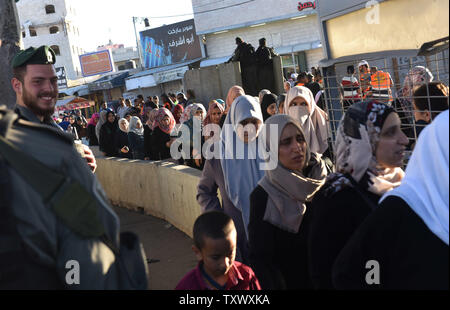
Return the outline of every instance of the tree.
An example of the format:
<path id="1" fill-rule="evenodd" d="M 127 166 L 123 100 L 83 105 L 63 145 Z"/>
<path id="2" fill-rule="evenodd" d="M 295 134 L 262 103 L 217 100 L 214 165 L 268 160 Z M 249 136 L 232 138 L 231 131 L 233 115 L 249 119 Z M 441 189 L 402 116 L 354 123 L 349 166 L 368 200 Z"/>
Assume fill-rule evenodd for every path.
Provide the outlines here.
<path id="1" fill-rule="evenodd" d="M 11 63 L 14 56 L 20 49 L 20 42 L 21 38 L 20 35 L 19 20 L 16 5 L 14 0 L 0 0 L 0 105 L 5 105 L 9 108 L 11 108 L 15 105 L 16 97 L 11 85 L 12 72 Z"/>

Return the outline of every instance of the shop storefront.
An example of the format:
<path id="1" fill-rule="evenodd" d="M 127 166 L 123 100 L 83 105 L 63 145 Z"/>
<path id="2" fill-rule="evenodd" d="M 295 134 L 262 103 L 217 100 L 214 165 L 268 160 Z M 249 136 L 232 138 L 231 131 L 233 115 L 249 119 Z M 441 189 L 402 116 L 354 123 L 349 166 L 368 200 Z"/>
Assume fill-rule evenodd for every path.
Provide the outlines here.
<path id="1" fill-rule="evenodd" d="M 176 93 L 184 91 L 183 82 L 184 73 L 189 70 L 189 66 L 199 62 L 199 60 L 194 60 L 189 62 L 161 67 L 148 70 L 138 73 L 127 78 L 125 82 L 127 94 L 134 94 L 135 97 L 140 94 L 145 98 L 149 96 L 159 96 L 164 93 Z"/>

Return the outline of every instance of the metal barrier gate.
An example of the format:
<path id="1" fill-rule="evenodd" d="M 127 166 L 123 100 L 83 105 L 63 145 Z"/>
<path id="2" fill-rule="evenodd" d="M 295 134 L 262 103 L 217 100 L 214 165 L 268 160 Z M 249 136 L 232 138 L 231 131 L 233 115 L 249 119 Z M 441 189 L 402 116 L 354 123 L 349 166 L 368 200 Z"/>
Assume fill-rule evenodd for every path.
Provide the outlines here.
<path id="1" fill-rule="evenodd" d="M 351 76 L 347 72 L 347 66 L 353 65 L 355 70 L 354 76 L 357 80 L 359 84 L 358 91 L 359 95 L 367 94 L 366 99 L 377 97 L 376 90 L 372 94 L 362 87 L 363 86 L 358 68 L 358 64 L 364 59 L 368 62 L 369 68 L 376 67 L 378 71 L 388 72 L 392 80 L 392 85 L 389 94 L 385 98 L 381 98 L 381 101 L 391 105 L 399 115 L 402 121 L 402 129 L 407 135 L 410 140 L 410 145 L 414 143 L 417 139 L 416 127 L 413 110 L 405 112 L 400 103 L 400 100 L 409 98 L 403 97 L 402 90 L 405 79 L 411 69 L 417 66 L 422 66 L 427 68 L 432 73 L 434 82 L 439 81 L 443 83 L 448 87 L 449 83 L 449 59 L 448 38 L 442 40 L 447 43 L 443 48 L 429 49 L 424 52 L 408 51 L 391 52 L 361 55 L 353 57 L 345 57 L 328 63 L 321 67 L 323 75 L 324 107 L 329 117 L 329 130 L 331 134 L 331 138 L 330 145 L 334 154 L 335 146 L 335 142 L 337 129 L 346 109 L 353 103 L 363 99 L 355 99 L 349 100 L 344 97 L 344 89 L 341 84 L 343 78 Z M 406 155 L 405 162 L 406 164 L 412 152 L 410 147 Z M 435 98 L 427 96 L 429 109 L 433 114 L 430 103 L 430 98 Z M 448 107 L 448 92 L 446 98 Z"/>

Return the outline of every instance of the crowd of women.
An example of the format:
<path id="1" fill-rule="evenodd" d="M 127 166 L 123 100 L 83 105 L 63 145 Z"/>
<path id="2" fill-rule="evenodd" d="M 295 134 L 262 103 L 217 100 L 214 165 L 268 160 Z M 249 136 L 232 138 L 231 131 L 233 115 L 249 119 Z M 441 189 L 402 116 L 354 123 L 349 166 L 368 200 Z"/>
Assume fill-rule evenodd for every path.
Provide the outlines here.
<path id="1" fill-rule="evenodd" d="M 311 91 L 303 86 L 291 87 L 285 96 L 283 113 L 273 113 L 270 105 L 277 101 L 273 94 L 265 94 L 260 102 L 255 98 L 247 95 L 238 87 L 233 87 L 228 94 L 225 123 L 236 129 L 231 132 L 223 130 L 221 134 L 221 157 L 206 160 L 198 187 L 197 199 L 204 211 L 221 210 L 233 217 L 238 235 L 236 259 L 251 266 L 264 289 L 448 289 L 448 131 L 448 87 L 442 83 L 416 78 L 410 96 L 412 113 L 416 122 L 423 118 L 426 127 L 421 133 L 405 171 L 404 162 L 405 152 L 411 145 L 398 114 L 394 108 L 371 98 L 355 103 L 347 109 L 338 128 L 334 149 L 334 162 L 330 167 L 327 122 L 327 115 L 316 103 Z M 246 152 L 260 139 L 265 139 L 270 153 L 272 145 L 279 162 L 274 170 L 261 170 L 261 159 Z M 237 138 L 245 142 L 245 159 L 234 159 Z M 239 126 L 253 123 L 256 129 L 254 136 L 244 135 Z M 270 125 L 277 125 L 278 131 L 274 134 Z M 219 189 L 222 199 L 217 198 Z"/>
<path id="2" fill-rule="evenodd" d="M 119 120 L 113 111 L 106 110 L 94 115 L 87 128 L 90 141 L 97 138 L 103 155 L 149 160 L 171 159 L 170 146 L 179 138 L 182 124 L 189 130 L 190 150 L 179 162 L 203 171 L 198 185 L 197 200 L 203 211 L 220 210 L 232 216 L 238 235 L 236 259 L 252 267 L 263 289 L 333 289 L 376 288 L 392 289 L 424 288 L 448 289 L 448 178 L 448 135 L 449 131 L 448 86 L 422 78 L 410 77 L 408 96 L 401 98 L 402 113 L 414 116 L 416 122 L 424 126 L 405 171 L 404 162 L 405 152 L 411 145 L 395 107 L 370 98 L 353 104 L 346 111 L 337 130 L 333 151 L 331 147 L 327 113 L 317 105 L 315 97 L 309 88 L 302 86 L 286 87 L 287 92 L 278 96 L 266 90 L 261 91 L 259 98 L 246 95 L 240 86 L 230 88 L 225 101 L 218 99 L 210 101 L 207 108 L 199 103 L 174 105 L 172 109 L 156 108 L 147 110 L 145 115 L 126 114 Z M 201 137 L 200 146 L 210 139 L 220 146 L 220 156 L 206 160 L 201 149 L 193 148 L 195 136 Z M 272 170 L 262 170 L 263 158 L 254 153 L 260 140 L 264 140 L 267 150 L 278 162 Z M 204 130 L 210 124 L 233 129 L 219 132 Z M 245 145 L 244 158 L 236 156 L 238 140 Z M 246 125 L 253 125 L 254 131 L 241 130 Z"/>

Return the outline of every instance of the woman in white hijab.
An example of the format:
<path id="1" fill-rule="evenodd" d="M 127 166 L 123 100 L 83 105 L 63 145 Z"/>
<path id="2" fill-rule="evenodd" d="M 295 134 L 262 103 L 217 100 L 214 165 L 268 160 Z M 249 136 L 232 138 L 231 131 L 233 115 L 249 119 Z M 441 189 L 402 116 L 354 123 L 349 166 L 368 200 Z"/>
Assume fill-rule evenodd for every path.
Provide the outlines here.
<path id="1" fill-rule="evenodd" d="M 116 148 L 120 157 L 131 159 L 132 157 L 129 146 L 128 133 L 129 122 L 124 118 L 121 118 L 118 123 L 120 129 L 116 131 L 115 140 Z"/>
<path id="2" fill-rule="evenodd" d="M 286 96 L 284 108 L 284 113 L 299 121 L 303 129 L 306 140 L 312 152 L 320 154 L 324 154 L 328 147 L 328 142 L 329 134 L 327 122 L 328 122 L 328 117 L 326 113 L 316 105 L 314 97 L 312 93 L 308 88 L 301 86 L 297 86 L 290 89 Z"/>
<path id="3" fill-rule="evenodd" d="M 253 97 L 244 95 L 236 98 L 232 104 L 229 113 L 227 114 L 221 134 L 221 164 L 224 176 L 225 186 L 228 196 L 235 207 L 241 211 L 245 229 L 246 231 L 249 220 L 250 206 L 250 194 L 264 175 L 264 170 L 261 170 L 260 164 L 264 163 L 258 152 L 258 136 L 262 128 L 263 122 L 263 118 L 260 105 Z M 244 126 L 250 131 L 244 131 Z M 240 148 L 243 154 L 238 153 Z"/>
<path id="4" fill-rule="evenodd" d="M 443 112 L 429 125 L 422 131 L 407 168 L 402 184 L 383 196 L 378 207 L 358 229 L 337 258 L 333 270 L 333 278 L 336 289 L 357 289 L 448 290 L 449 286 L 449 140 L 449 110 Z"/>
<path id="5" fill-rule="evenodd" d="M 265 175 L 250 196 L 250 207 L 249 240 L 251 265 L 263 289 L 310 289 L 312 286 L 308 271 L 308 258 L 307 245 L 310 217 L 309 203 L 314 195 L 325 182 L 327 174 L 327 168 L 320 154 L 316 154 L 310 151 L 301 127 L 298 121 L 287 115 L 275 115 L 266 120 L 263 135 L 270 150 L 271 158 L 278 158 L 278 163 L 275 169 L 266 171 Z M 277 133 L 271 132 L 275 124 L 278 129 Z"/>

